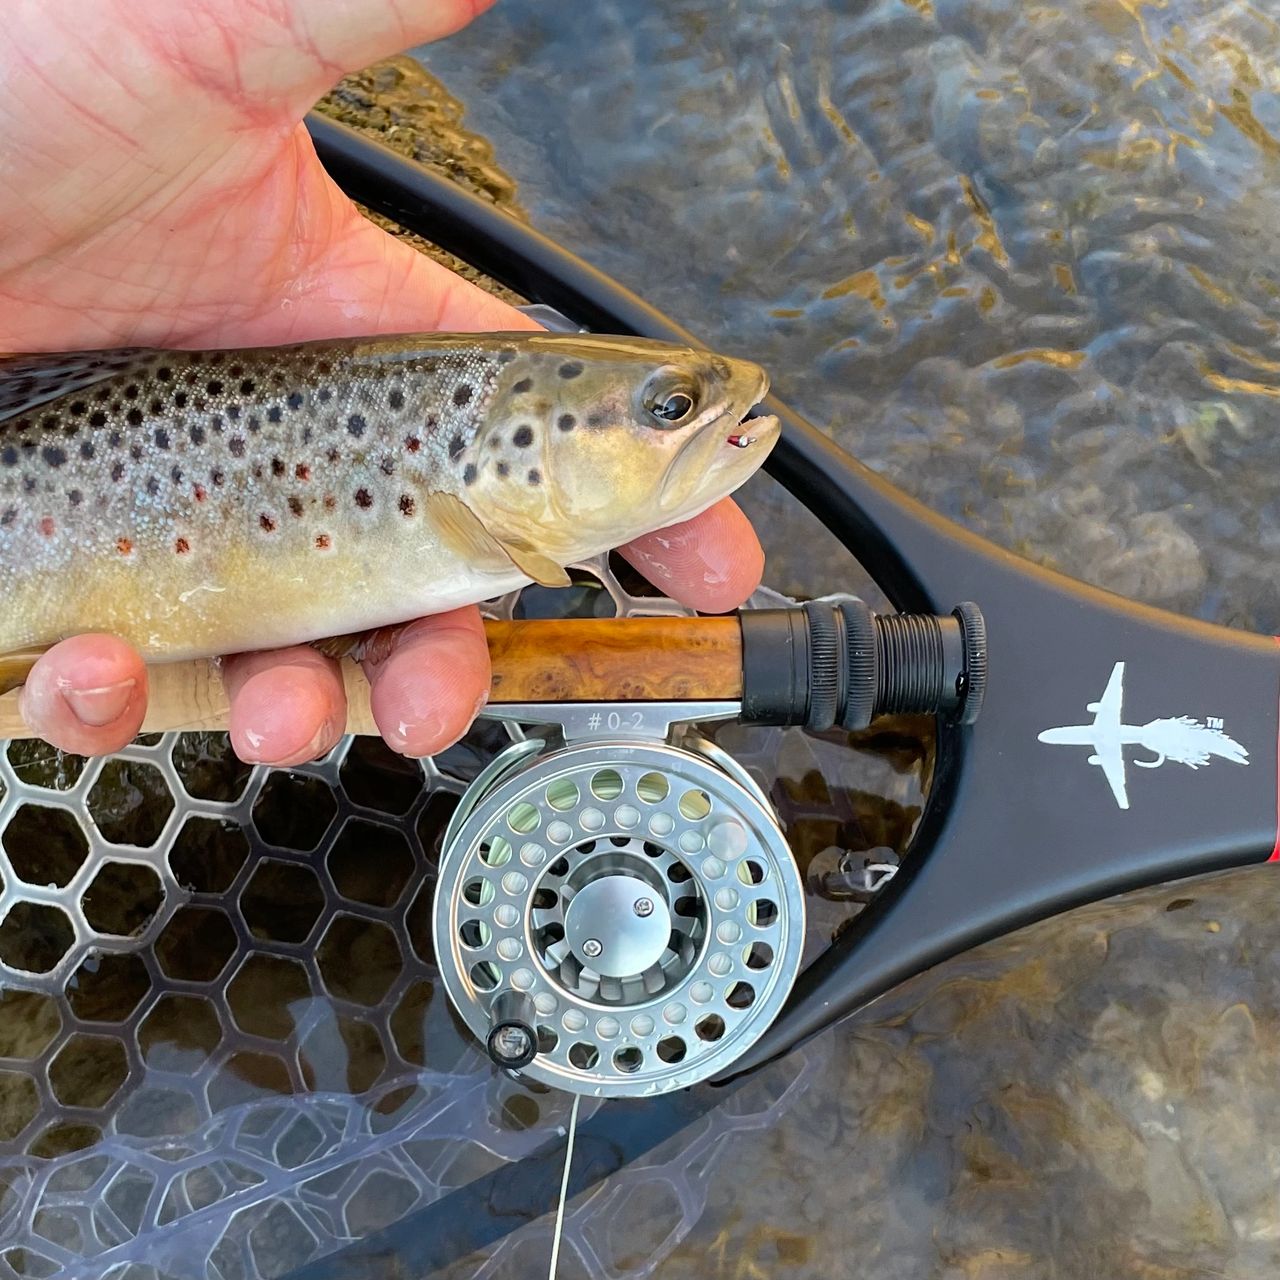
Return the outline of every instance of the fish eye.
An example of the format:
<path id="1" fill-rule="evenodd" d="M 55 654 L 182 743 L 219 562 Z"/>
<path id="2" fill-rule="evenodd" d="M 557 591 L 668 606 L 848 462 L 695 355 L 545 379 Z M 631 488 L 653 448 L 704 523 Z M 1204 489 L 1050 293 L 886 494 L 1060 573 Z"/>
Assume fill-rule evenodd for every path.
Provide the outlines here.
<path id="1" fill-rule="evenodd" d="M 662 371 L 651 380 L 645 391 L 643 399 L 644 407 L 660 429 L 671 429 L 685 423 L 695 414 L 697 387 L 687 375 L 667 370 Z"/>

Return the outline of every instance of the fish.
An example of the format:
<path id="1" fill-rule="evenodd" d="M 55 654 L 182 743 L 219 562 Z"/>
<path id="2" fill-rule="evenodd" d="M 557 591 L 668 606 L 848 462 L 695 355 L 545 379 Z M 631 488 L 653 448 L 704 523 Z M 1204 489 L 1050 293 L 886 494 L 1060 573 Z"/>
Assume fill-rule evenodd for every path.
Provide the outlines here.
<path id="1" fill-rule="evenodd" d="M 761 466 L 780 433 L 775 417 L 747 417 L 768 391 L 769 377 L 755 362 L 630 336 L 513 333 L 407 334 L 212 351 L 136 348 L 0 358 L 0 690 L 19 683 L 36 655 L 67 636 L 109 632 L 131 643 L 149 664 L 203 658 L 353 636 L 487 600 L 528 584 L 568 585 L 566 567 L 693 516 L 733 492 Z"/>

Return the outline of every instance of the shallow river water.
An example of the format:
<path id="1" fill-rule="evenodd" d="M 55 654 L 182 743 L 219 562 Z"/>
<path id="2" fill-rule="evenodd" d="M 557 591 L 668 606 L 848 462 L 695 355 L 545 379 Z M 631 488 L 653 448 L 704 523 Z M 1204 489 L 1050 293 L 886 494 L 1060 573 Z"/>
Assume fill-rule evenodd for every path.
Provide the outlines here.
<path id="1" fill-rule="evenodd" d="M 386 127 L 402 146 L 521 212 L 725 350 L 761 359 L 781 393 L 848 448 L 915 494 L 1006 546 L 1131 596 L 1242 627 L 1279 632 L 1280 237 L 1271 204 L 1280 187 L 1280 16 L 1260 5 L 1092 0 L 1056 6 L 916 0 L 606 0 L 588 5 L 505 0 L 463 35 L 417 54 L 466 108 L 397 67 L 357 80 L 335 106 Z M 426 930 L 435 853 L 454 798 L 501 736 L 484 729 L 423 772 L 363 740 L 296 772 L 240 769 L 217 736 L 144 742 L 104 764 L 11 743 L 0 760 L 0 1276 L 235 1279 L 286 1275 L 521 1278 L 545 1272 L 566 1100 L 497 1082 L 445 1008 Z M 561 1276 L 1002 1280 L 1254 1280 L 1280 1264 L 1280 930 L 1271 867 L 1138 893 L 1045 923 L 938 967 L 727 1095 L 700 1089 L 626 1121 L 668 1125 L 669 1137 L 627 1165 L 588 1104 Z M 802 866 L 836 846 L 904 849 L 916 821 L 932 750 L 919 725 L 893 722 L 860 739 L 722 730 L 784 810 Z M 768 585 L 794 596 L 865 585 L 857 567 L 764 477 L 744 497 L 769 549 Z M 585 613 L 636 603 L 584 580 L 573 602 Z M 821 945 L 841 911 L 816 901 L 809 942 Z"/>

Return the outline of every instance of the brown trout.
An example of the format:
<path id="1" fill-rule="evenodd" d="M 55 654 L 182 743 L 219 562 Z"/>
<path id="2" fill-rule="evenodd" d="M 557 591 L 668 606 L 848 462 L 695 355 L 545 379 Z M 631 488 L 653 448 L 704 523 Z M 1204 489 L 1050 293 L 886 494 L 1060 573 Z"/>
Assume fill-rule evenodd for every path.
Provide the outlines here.
<path id="1" fill-rule="evenodd" d="M 209 352 L 134 350 L 5 358 L 0 369 L 0 654 L 37 650 L 73 634 L 102 630 L 123 637 L 151 663 L 269 648 L 355 633 L 484 600 L 532 581 L 564 586 L 564 566 L 703 511 L 757 471 L 778 436 L 776 419 L 742 420 L 767 390 L 767 377 L 755 364 L 689 349 L 630 338 L 502 333 L 415 335 Z"/>

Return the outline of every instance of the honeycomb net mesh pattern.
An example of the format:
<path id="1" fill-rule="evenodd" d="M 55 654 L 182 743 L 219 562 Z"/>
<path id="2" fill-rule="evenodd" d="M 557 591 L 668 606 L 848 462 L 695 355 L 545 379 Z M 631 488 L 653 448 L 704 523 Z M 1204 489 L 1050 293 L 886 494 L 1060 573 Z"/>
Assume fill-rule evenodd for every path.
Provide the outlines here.
<path id="1" fill-rule="evenodd" d="M 273 1278 L 377 1231 L 478 1177 L 535 1151 L 564 1130 L 570 1099 L 500 1079 L 453 1018 L 437 982 L 429 931 L 434 872 L 444 825 L 471 777 L 518 731 L 481 721 L 462 743 L 430 761 L 403 761 L 375 740 L 346 738 L 321 762 L 285 771 L 239 764 L 222 734 L 148 737 L 107 760 L 79 761 L 34 742 L 5 743 L 0 764 L 0 1276 Z M 759 1107 L 720 1108 L 687 1134 L 665 1167 L 645 1160 L 612 1176 L 568 1215 L 565 1247 L 592 1275 L 648 1275 L 696 1222 L 727 1129 L 775 1124 L 794 1092 L 788 1087 Z M 666 1243 L 627 1265 L 612 1257 L 599 1223 L 640 1186 L 649 1195 L 660 1182 L 674 1225 Z M 670 601 L 630 596 L 603 560 L 579 572 L 580 611 L 629 615 L 685 612 Z M 474 1274 L 492 1275 L 518 1257 L 545 1259 L 547 1222 L 538 1221 L 506 1238 Z M 731 748 L 767 788 L 782 730 L 745 738 L 739 726 Z M 819 909 L 810 921 L 810 951 L 828 940 L 835 917 Z M 488 611 L 500 617 L 525 608 L 512 595 Z M 799 1054 L 787 1076 L 800 1089 L 807 1066 Z M 584 1119 L 600 1104 L 583 1099 Z M 764 591 L 752 603 L 781 601 Z"/>

